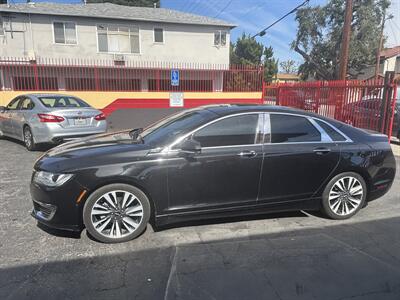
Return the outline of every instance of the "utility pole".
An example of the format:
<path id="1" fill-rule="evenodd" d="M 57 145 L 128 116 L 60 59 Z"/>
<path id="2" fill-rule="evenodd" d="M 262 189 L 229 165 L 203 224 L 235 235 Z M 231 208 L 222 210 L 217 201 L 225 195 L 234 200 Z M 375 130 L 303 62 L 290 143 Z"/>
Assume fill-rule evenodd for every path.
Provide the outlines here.
<path id="1" fill-rule="evenodd" d="M 375 80 L 377 80 L 379 75 L 380 63 L 381 50 L 383 45 L 384 28 L 386 20 L 390 19 L 391 17 L 386 18 L 386 7 L 384 7 L 383 12 L 381 25 L 379 42 L 376 53 L 376 57 L 375 74 Z"/>
<path id="2" fill-rule="evenodd" d="M 345 16 L 345 20 L 344 22 L 342 39 L 341 48 L 341 52 L 339 64 L 339 79 L 341 80 L 345 80 L 346 78 L 349 53 L 349 47 L 351 31 L 352 11 L 353 5 L 352 0 L 346 0 Z"/>

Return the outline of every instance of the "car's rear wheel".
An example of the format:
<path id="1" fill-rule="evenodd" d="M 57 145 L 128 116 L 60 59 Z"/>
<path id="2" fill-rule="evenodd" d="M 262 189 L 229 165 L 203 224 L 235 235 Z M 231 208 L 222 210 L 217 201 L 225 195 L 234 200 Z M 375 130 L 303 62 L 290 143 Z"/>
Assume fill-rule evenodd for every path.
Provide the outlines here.
<path id="1" fill-rule="evenodd" d="M 117 243 L 131 240 L 139 236 L 145 229 L 149 220 L 151 208 L 148 197 L 138 188 L 124 184 L 112 184 L 100 188 L 91 194 L 84 205 L 83 214 L 83 220 L 89 234 L 97 240 L 106 243 Z"/>
<path id="2" fill-rule="evenodd" d="M 329 217 L 333 219 L 348 219 L 357 213 L 365 204 L 367 193 L 367 188 L 364 179 L 359 174 L 352 172 L 346 172 L 336 176 L 329 182 L 324 191 L 323 195 L 322 204 L 324 213 Z"/>
<path id="3" fill-rule="evenodd" d="M 30 151 L 34 151 L 36 148 L 36 144 L 35 144 L 33 135 L 31 130 L 29 126 L 25 126 L 23 132 L 23 136 L 25 147 Z"/>

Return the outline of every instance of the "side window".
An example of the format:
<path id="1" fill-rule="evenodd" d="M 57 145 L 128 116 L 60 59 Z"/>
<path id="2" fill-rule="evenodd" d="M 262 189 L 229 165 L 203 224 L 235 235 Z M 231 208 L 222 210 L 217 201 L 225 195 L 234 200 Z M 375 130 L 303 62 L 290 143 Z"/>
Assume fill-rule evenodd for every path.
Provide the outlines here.
<path id="1" fill-rule="evenodd" d="M 250 114 L 248 115 L 244 115 L 229 117 L 211 124 L 199 130 L 193 134 L 192 138 L 200 143 L 202 147 L 230 146 L 239 145 L 257 144 L 258 134 L 258 124 L 259 114 Z"/>
<path id="2" fill-rule="evenodd" d="M 270 114 L 271 126 L 271 143 L 285 143 L 308 142 L 317 142 L 321 141 L 321 134 L 311 123 L 308 119 L 304 117 L 288 115 L 280 114 Z"/>
<path id="3" fill-rule="evenodd" d="M 214 45 L 217 46 L 226 46 L 226 34 L 228 34 L 224 31 L 216 31 L 214 34 Z"/>
<path id="4" fill-rule="evenodd" d="M 19 96 L 18 98 L 13 99 L 7 106 L 7 109 L 10 110 L 17 110 L 20 100 Z"/>
<path id="5" fill-rule="evenodd" d="M 346 139 L 345 137 L 330 126 L 324 122 L 323 122 L 319 120 L 315 120 L 318 124 L 329 136 L 333 141 L 346 141 Z"/>
<path id="6" fill-rule="evenodd" d="M 23 98 L 25 99 L 21 100 L 20 110 L 32 110 L 34 108 L 34 104 L 31 99 L 27 98 Z"/>

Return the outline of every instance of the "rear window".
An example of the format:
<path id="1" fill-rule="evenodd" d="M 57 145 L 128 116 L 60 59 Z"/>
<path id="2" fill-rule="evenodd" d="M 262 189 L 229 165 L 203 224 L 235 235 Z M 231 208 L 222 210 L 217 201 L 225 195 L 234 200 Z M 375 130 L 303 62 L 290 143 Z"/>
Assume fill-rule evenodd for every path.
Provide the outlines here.
<path id="1" fill-rule="evenodd" d="M 322 127 L 322 128 L 329 136 L 333 141 L 345 141 L 346 139 L 345 137 L 335 130 L 330 126 L 324 122 L 323 122 L 319 120 L 315 120 L 318 124 L 318 125 Z"/>
<path id="2" fill-rule="evenodd" d="M 64 96 L 48 96 L 44 97 L 38 97 L 38 98 L 42 104 L 46 107 L 51 108 L 75 108 L 90 107 L 87 103 L 80 99 L 74 97 Z"/>

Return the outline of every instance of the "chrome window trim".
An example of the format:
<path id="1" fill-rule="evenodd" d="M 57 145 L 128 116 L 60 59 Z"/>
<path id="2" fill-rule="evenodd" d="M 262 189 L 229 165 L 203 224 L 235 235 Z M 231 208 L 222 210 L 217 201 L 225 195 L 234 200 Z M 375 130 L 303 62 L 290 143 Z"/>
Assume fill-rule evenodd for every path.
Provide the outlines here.
<path id="1" fill-rule="evenodd" d="M 227 115 L 216 119 L 204 124 L 199 127 L 180 137 L 168 146 L 164 147 L 162 151 L 153 154 L 159 154 L 174 153 L 179 151 L 179 149 L 171 149 L 171 148 L 199 130 L 218 121 L 228 118 L 236 116 L 252 114 L 259 114 L 259 121 L 258 125 L 260 124 L 260 120 L 262 117 L 265 125 L 260 128 L 262 128 L 261 135 L 262 133 L 265 140 L 265 134 L 271 134 L 271 122 L 270 115 L 275 114 L 288 115 L 302 117 L 308 119 L 311 123 L 321 134 L 321 141 L 301 142 L 293 142 L 277 143 L 265 142 L 264 140 L 262 144 L 229 145 L 224 146 L 202 147 L 202 149 L 215 149 L 222 148 L 243 147 L 256 146 L 269 145 L 273 145 L 314 144 L 325 144 L 329 143 L 333 144 L 338 143 L 349 143 L 353 142 L 350 138 L 337 128 L 328 122 L 317 117 L 310 116 L 299 114 L 294 113 L 278 112 L 251 111 L 249 112 L 239 113 Z M 321 126 L 320 127 L 314 120 L 318 120 L 326 124 L 343 136 L 347 139 L 344 141 L 333 141 Z M 324 140 L 322 140 L 322 136 L 325 136 Z"/>
<path id="2" fill-rule="evenodd" d="M 308 119 L 312 124 L 321 134 L 321 141 L 301 142 L 295 142 L 273 143 L 268 143 L 266 144 L 273 145 L 298 144 L 315 144 L 319 143 L 323 144 L 330 143 L 334 144 L 337 143 L 349 143 L 353 142 L 350 138 L 341 131 L 334 126 L 327 122 L 317 117 L 309 116 L 300 114 L 281 112 L 267 112 L 265 113 L 269 115 L 274 114 L 288 115 L 302 117 Z M 326 124 L 346 138 L 346 140 L 344 141 L 333 141 L 321 126 L 318 125 L 314 120 L 318 120 Z M 269 133 L 271 134 L 271 123 L 270 121 Z M 325 140 L 322 139 L 323 135 L 328 139 Z M 265 134 L 267 132 L 264 132 L 264 136 Z M 264 128 L 266 128 L 265 125 Z"/>
<path id="3" fill-rule="evenodd" d="M 307 118 L 314 127 L 320 132 L 321 136 L 321 142 L 329 143 L 334 141 L 330 138 L 330 137 L 320 125 L 312 118 Z"/>
<path id="4" fill-rule="evenodd" d="M 263 113 L 264 117 L 263 138 L 264 136 L 263 144 L 271 144 L 271 127 L 270 114 L 268 113 Z M 268 135 L 269 135 L 269 140 L 267 143 L 265 140 L 265 136 Z"/>
<path id="5" fill-rule="evenodd" d="M 311 117 L 315 120 L 317 120 L 326 124 L 329 126 L 338 133 L 343 136 L 346 140 L 344 141 L 333 141 L 336 143 L 345 143 L 354 142 L 349 137 L 337 128 L 328 122 L 319 118 L 315 117 Z"/>
<path id="6" fill-rule="evenodd" d="M 220 117 L 207 123 L 202 125 L 199 127 L 180 137 L 168 146 L 163 149 L 161 153 L 169 153 L 180 149 L 171 149 L 177 144 L 178 144 L 191 135 L 207 126 L 219 121 L 232 117 L 239 116 L 243 115 L 258 114 L 260 121 L 260 115 L 264 113 L 261 111 L 253 111 L 249 112 L 232 114 Z M 238 147 L 249 146 L 249 144 L 246 144 L 244 145 L 232 145 L 220 146 L 206 147 L 202 147 L 202 149 L 207 149 L 211 148 L 215 149 L 219 148 Z M 257 126 L 256 130 L 259 130 L 258 125 L 259 127 L 259 120 Z M 250 144 L 251 145 L 256 145 L 258 144 Z M 258 145 L 262 145 L 263 144 L 259 144 Z M 257 131 L 256 134 L 257 136 Z"/>
<path id="7" fill-rule="evenodd" d="M 280 112 L 268 112 L 269 115 L 273 114 L 286 115 L 300 117 L 304 118 L 309 121 L 314 128 L 319 132 L 321 136 L 321 140 L 319 141 L 296 142 L 271 143 L 273 142 L 270 141 L 269 145 L 275 145 L 296 144 L 319 144 L 317 143 L 323 144 L 330 143 L 334 143 L 323 129 L 319 126 L 315 126 L 316 123 L 310 116 L 292 113 Z M 272 129 L 271 118 L 269 117 L 270 124 L 269 127 L 270 132 L 272 138 Z"/>

